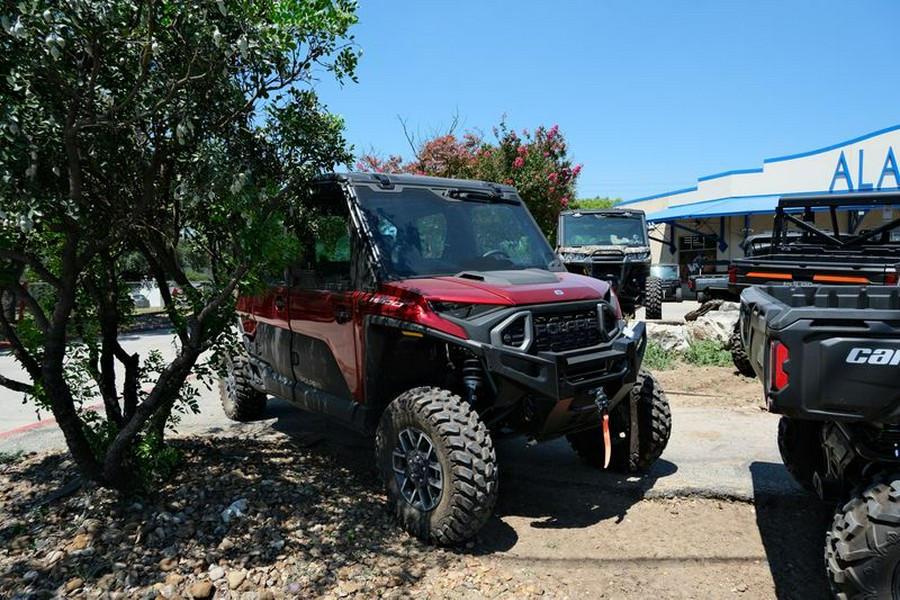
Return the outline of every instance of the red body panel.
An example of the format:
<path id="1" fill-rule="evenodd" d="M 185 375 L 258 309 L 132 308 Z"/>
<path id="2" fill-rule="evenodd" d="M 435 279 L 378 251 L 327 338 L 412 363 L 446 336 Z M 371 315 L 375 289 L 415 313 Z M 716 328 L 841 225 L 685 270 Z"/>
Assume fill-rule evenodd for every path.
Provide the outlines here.
<path id="1" fill-rule="evenodd" d="M 602 298 L 609 288 L 606 282 L 585 276 L 564 272 L 553 273 L 557 279 L 556 283 L 520 285 L 506 285 L 456 277 L 442 277 L 426 279 L 413 279 L 387 284 L 383 287 L 392 287 L 426 297 L 430 299 L 451 302 L 514 305 L 525 305 L 573 301 L 598 298 Z"/>
<path id="2" fill-rule="evenodd" d="M 376 292 L 308 290 L 289 290 L 283 287 L 274 288 L 259 296 L 238 298 L 238 308 L 246 333 L 252 336 L 256 328 L 255 322 L 264 323 L 323 341 L 327 344 L 339 366 L 354 399 L 361 402 L 365 398 L 363 366 L 365 362 L 364 331 L 365 317 L 375 315 L 389 317 L 427 327 L 465 340 L 467 334 L 461 327 L 443 318 L 431 308 L 428 301 L 511 306 L 557 303 L 604 298 L 610 287 L 605 281 L 566 272 L 558 272 L 555 283 L 505 285 L 455 277 L 443 277 L 395 281 L 382 284 Z M 350 321 L 342 322 L 335 315 L 342 310 L 349 313 Z M 278 302 L 285 302 L 284 309 L 277 306 Z"/>

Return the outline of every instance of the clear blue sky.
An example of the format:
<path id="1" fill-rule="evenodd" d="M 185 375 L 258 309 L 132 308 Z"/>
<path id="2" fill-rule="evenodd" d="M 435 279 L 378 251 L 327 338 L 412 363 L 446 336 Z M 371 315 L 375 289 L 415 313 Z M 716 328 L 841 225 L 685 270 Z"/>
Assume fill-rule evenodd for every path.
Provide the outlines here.
<path id="1" fill-rule="evenodd" d="M 696 178 L 729 170 L 761 167 L 763 159 L 819 148 L 900 123 L 900 3 L 895 0 L 843 2 L 830 0 L 676 1 L 439 1 L 362 0 L 355 35 L 363 52 L 358 71 L 359 82 L 340 87 L 323 79 L 317 89 L 330 110 L 345 117 L 348 139 L 358 152 L 411 155 L 397 116 L 405 120 L 412 131 L 424 136 L 447 127 L 458 112 L 462 129 L 481 130 L 491 139 L 491 129 L 505 114 L 512 129 L 558 124 L 568 141 L 572 160 L 584 165 L 578 184 L 579 197 L 608 196 L 629 199 L 696 185 Z"/>

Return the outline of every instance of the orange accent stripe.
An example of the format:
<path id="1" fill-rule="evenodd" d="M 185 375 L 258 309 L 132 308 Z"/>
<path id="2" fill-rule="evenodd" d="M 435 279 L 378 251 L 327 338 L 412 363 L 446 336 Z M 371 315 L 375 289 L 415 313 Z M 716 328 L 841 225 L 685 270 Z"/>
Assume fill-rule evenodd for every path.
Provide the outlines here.
<path id="1" fill-rule="evenodd" d="M 868 284 L 870 283 L 869 279 L 865 277 L 849 276 L 825 275 L 816 275 L 812 278 L 814 282 L 831 283 L 851 283 Z"/>
<path id="2" fill-rule="evenodd" d="M 792 280 L 792 275 L 787 273 L 759 272 L 748 272 L 747 277 L 759 278 L 764 279 L 784 280 L 788 281 Z"/>

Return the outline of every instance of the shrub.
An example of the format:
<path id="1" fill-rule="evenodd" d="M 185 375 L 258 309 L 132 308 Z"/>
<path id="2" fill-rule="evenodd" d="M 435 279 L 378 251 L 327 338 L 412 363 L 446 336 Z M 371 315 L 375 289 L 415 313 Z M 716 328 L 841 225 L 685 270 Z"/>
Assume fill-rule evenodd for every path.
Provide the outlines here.
<path id="1" fill-rule="evenodd" d="M 674 351 L 667 350 L 653 341 L 648 341 L 647 347 L 644 356 L 643 364 L 644 368 L 655 371 L 664 370 L 670 370 L 674 368 L 677 355 Z"/>
<path id="2" fill-rule="evenodd" d="M 682 356 L 684 362 L 694 365 L 703 366 L 729 366 L 733 363 L 730 352 L 722 347 L 721 343 L 711 340 L 704 340 L 692 342 Z"/>

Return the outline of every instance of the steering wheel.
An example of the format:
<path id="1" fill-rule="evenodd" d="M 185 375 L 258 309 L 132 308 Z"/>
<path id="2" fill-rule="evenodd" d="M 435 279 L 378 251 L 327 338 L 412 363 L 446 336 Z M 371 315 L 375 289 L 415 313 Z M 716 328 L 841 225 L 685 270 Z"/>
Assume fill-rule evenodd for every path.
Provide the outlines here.
<path id="1" fill-rule="evenodd" d="M 496 249 L 485 252 L 486 253 L 482 254 L 482 258 L 492 258 L 504 260 L 510 260 L 508 253 L 502 250 Z"/>

